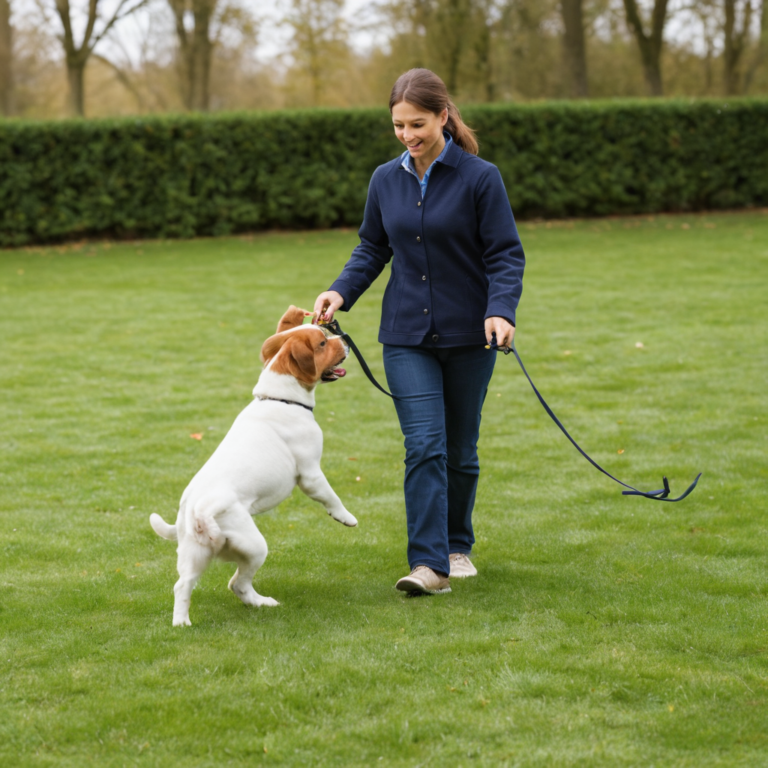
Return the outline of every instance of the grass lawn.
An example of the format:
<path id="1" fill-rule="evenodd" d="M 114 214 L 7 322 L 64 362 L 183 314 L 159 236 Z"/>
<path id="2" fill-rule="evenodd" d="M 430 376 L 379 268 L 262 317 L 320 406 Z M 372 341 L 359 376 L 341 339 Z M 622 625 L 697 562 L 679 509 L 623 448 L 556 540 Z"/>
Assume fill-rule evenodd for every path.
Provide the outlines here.
<path id="1" fill-rule="evenodd" d="M 234 566 L 216 562 L 193 594 L 191 628 L 171 628 L 174 545 L 155 536 L 147 521 L 152 511 L 172 520 L 183 489 L 249 400 L 260 369 L 259 347 L 290 302 L 308 307 L 339 271 L 357 238 L 350 230 L 190 241 L 84 244 L 0 252 L 0 551 L 0 764 L 11 766 L 246 766 L 768 766 L 768 461 L 768 212 L 749 213 L 521 224 L 529 265 L 518 320 L 518 348 L 536 384 L 582 446 L 622 480 L 655 490 L 666 472 L 676 496 L 703 470 L 699 488 L 680 505 L 630 498 L 580 457 L 545 415 L 512 357 L 500 357 L 486 402 L 481 440 L 482 474 L 475 515 L 477 578 L 453 584 L 453 594 L 410 600 L 392 587 L 406 571 L 402 440 L 391 402 L 371 387 L 353 360 L 346 379 L 319 390 L 316 415 L 325 431 L 324 473 L 361 525 L 347 530 L 299 492 L 257 521 L 271 548 L 255 588 L 281 602 L 279 608 L 247 609 L 225 588 Z M 376 335 L 383 276 L 342 322 L 383 378 Z"/>

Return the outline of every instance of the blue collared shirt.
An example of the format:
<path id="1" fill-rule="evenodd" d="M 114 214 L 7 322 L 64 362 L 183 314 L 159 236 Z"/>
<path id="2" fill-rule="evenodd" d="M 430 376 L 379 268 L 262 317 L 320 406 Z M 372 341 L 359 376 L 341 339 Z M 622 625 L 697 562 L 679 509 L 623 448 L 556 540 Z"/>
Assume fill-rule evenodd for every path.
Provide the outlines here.
<path id="1" fill-rule="evenodd" d="M 429 167 L 421 180 L 419 178 L 414 166 L 413 160 L 408 150 L 407 150 L 400 156 L 401 166 L 414 175 L 420 183 L 422 200 L 425 195 L 430 174 L 436 162 L 442 161 L 451 143 L 453 143 L 452 137 L 446 131 L 443 134 L 446 142 L 444 147 L 440 154 Z"/>

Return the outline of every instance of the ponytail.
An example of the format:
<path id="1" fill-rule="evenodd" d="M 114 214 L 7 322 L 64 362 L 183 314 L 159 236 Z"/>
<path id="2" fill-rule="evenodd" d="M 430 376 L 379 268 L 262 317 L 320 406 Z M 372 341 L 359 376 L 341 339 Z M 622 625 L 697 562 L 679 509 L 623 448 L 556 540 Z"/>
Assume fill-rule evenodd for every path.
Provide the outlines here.
<path id="1" fill-rule="evenodd" d="M 389 103 L 390 113 L 396 104 L 406 101 L 421 109 L 439 115 L 447 108 L 448 118 L 445 128 L 456 144 L 463 150 L 474 155 L 478 155 L 478 143 L 474 131 L 465 124 L 458 109 L 451 99 L 444 83 L 440 77 L 428 69 L 418 68 L 412 69 L 400 76 L 394 85 L 390 97 Z"/>
<path id="2" fill-rule="evenodd" d="M 449 97 L 447 106 L 448 112 L 448 120 L 445 126 L 445 130 L 450 134 L 454 142 L 466 152 L 477 156 L 479 148 L 474 130 L 472 129 L 463 122 L 460 112 Z"/>

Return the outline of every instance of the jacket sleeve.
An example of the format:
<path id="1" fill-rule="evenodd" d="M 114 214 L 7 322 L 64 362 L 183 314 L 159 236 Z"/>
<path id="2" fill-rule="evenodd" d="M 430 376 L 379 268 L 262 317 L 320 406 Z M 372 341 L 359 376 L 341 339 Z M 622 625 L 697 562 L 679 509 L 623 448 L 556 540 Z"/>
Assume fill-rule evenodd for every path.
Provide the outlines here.
<path id="1" fill-rule="evenodd" d="M 495 166 L 491 166 L 478 182 L 476 200 L 478 223 L 486 274 L 489 282 L 488 301 L 485 317 L 502 316 L 514 325 L 516 311 L 522 292 L 522 281 L 525 263 L 525 258 L 506 190 L 500 173 Z"/>
<path id="2" fill-rule="evenodd" d="M 337 292 L 345 299 L 340 311 L 348 311 L 381 273 L 393 254 L 389 239 L 383 224 L 377 189 L 377 177 L 382 169 L 377 169 L 370 182 L 362 225 L 359 230 L 360 243 L 356 246 L 338 278 L 334 282 L 329 289 Z"/>

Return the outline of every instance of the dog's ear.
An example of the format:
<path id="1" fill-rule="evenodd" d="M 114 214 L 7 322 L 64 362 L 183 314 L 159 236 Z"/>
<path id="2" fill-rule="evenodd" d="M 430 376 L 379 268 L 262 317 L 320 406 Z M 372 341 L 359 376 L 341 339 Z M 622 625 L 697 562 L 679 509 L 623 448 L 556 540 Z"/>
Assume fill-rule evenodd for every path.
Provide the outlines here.
<path id="1" fill-rule="evenodd" d="M 263 344 L 261 351 L 261 359 L 263 363 L 266 363 L 276 355 L 286 341 L 288 337 L 284 335 L 277 334 L 270 337 Z"/>
<path id="2" fill-rule="evenodd" d="M 303 324 L 304 318 L 312 314 L 305 310 L 292 305 L 291 305 L 279 321 L 277 328 L 277 333 L 289 330 Z"/>
<path id="3" fill-rule="evenodd" d="M 310 388 L 315 385 L 318 379 L 314 347 L 310 335 L 299 332 L 295 334 L 291 334 L 288 340 L 286 350 L 288 371 L 299 381 Z"/>

